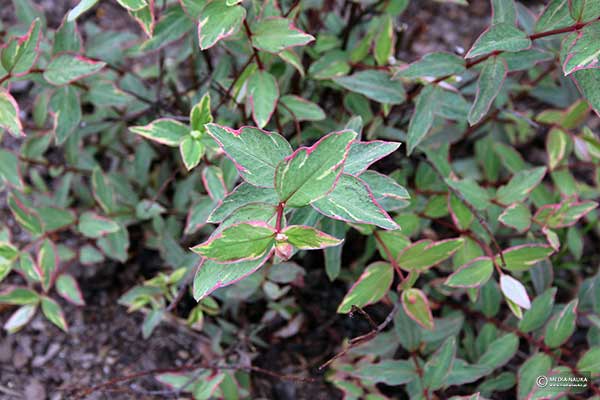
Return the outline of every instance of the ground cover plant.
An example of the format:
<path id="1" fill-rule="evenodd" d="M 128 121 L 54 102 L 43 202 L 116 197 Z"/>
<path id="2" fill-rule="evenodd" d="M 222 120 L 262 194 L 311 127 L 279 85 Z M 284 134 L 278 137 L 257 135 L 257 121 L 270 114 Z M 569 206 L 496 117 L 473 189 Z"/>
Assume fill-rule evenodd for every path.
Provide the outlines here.
<path id="1" fill-rule="evenodd" d="M 0 309 L 5 335 L 19 335 L 35 321 L 44 319 L 69 335 L 71 314 L 92 297 L 80 280 L 97 280 L 110 267 L 113 281 L 129 279 L 118 300 L 119 307 L 142 318 L 135 334 L 148 341 L 165 324 L 192 332 L 203 347 L 188 363 L 153 369 L 135 368 L 86 385 L 66 381 L 56 390 L 68 398 L 83 398 L 115 390 L 126 398 L 302 398 L 302 388 L 312 388 L 306 398 L 383 399 L 480 399 L 600 398 L 600 265 L 598 207 L 600 188 L 600 2 L 589 0 L 512 1 L 379 1 L 88 0 L 66 5 L 58 17 L 31 0 L 12 0 L 0 24 L 0 202 Z M 436 43 L 433 24 L 415 21 L 422 8 L 466 15 L 466 27 L 477 9 L 484 24 L 450 46 Z M 264 354 L 279 359 L 289 350 L 294 356 L 283 369 L 273 368 Z M 292 382 L 298 393 L 277 390 L 279 382 Z M 149 378 L 149 387 L 134 384 L 140 378 Z M 273 387 L 261 390 L 261 378 Z"/>

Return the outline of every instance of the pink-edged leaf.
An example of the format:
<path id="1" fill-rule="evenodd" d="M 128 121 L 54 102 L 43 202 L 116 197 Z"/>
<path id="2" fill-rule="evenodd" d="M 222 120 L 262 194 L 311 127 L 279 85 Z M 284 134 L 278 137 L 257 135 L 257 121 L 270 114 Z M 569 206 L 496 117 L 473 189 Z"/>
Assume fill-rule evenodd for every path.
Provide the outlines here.
<path id="1" fill-rule="evenodd" d="M 93 212 L 85 212 L 79 217 L 78 229 L 82 234 L 90 238 L 99 238 L 111 233 L 117 232 L 120 229 L 120 225 L 116 222 L 108 218 L 99 215 Z"/>
<path id="2" fill-rule="evenodd" d="M 190 249 L 202 256 L 215 261 L 227 263 L 242 261 L 259 259 L 272 248 L 275 243 L 275 229 L 266 223 L 261 221 L 251 221 L 230 226 L 213 236 L 203 243 L 195 246 Z"/>
<path id="3" fill-rule="evenodd" d="M 41 279 L 42 287 L 45 292 L 49 290 L 53 282 L 55 275 L 59 268 L 59 263 L 60 261 L 58 252 L 55 243 L 47 239 L 42 243 L 37 256 L 36 268 Z"/>
<path id="4" fill-rule="evenodd" d="M 178 147 L 183 138 L 189 134 L 189 127 L 182 123 L 172 119 L 164 118 L 160 119 L 156 120 L 151 123 L 144 126 L 137 126 L 129 127 L 130 131 L 155 142 L 169 146 Z"/>
<path id="5" fill-rule="evenodd" d="M 62 330 L 66 332 L 68 331 L 68 325 L 66 320 L 62 309 L 58 303 L 52 299 L 48 297 L 41 297 L 41 305 L 42 311 L 45 317 L 51 322 L 57 326 Z"/>
<path id="6" fill-rule="evenodd" d="M 483 67 L 480 74 L 477 84 L 477 90 L 475 100 L 469 112 L 468 121 L 471 126 L 477 123 L 486 115 L 494 100 L 499 93 L 505 80 L 508 71 L 508 67 L 506 61 L 498 57 L 492 57 L 483 63 Z"/>
<path id="7" fill-rule="evenodd" d="M 85 303 L 82 293 L 77 282 L 71 275 L 67 274 L 61 274 L 56 281 L 56 289 L 59 295 L 68 301 L 76 305 L 82 306 L 86 304 Z"/>
<path id="8" fill-rule="evenodd" d="M 137 10 L 130 10 L 129 13 L 135 20 L 144 32 L 149 38 L 152 38 L 156 22 L 154 0 L 149 0 L 147 5 Z"/>
<path id="9" fill-rule="evenodd" d="M 328 134 L 309 147 L 301 147 L 278 164 L 275 175 L 275 188 L 281 201 L 292 207 L 302 207 L 322 198 L 332 191 L 343 170 L 343 166 L 349 152 L 350 144 L 356 138 L 357 133 L 347 130 Z"/>
<path id="10" fill-rule="evenodd" d="M 424 271 L 452 256 L 464 243 L 464 238 L 455 238 L 434 242 L 428 239 L 418 241 L 405 248 L 398 256 L 396 260 L 401 268 L 410 271 Z"/>
<path id="11" fill-rule="evenodd" d="M 541 225 L 554 229 L 568 227 L 572 226 L 580 219 L 597 207 L 598 203 L 594 201 L 584 201 L 568 200 L 561 203 L 545 205 L 539 208 L 534 217 L 534 220 Z"/>
<path id="12" fill-rule="evenodd" d="M 402 306 L 407 315 L 417 323 L 424 328 L 430 330 L 434 329 L 434 322 L 428 300 L 425 294 L 421 290 L 414 288 L 403 290 L 401 297 Z"/>
<path id="13" fill-rule="evenodd" d="M 246 12 L 245 8 L 239 5 L 229 6 L 225 0 L 213 0 L 206 5 L 200 13 L 198 25 L 198 37 L 201 50 L 205 50 L 215 45 L 218 41 L 228 37 L 238 32 L 246 16 Z"/>
<path id="14" fill-rule="evenodd" d="M 379 204 L 375 198 L 368 185 L 361 179 L 351 175 L 342 174 L 336 184 L 333 190 L 323 198 L 313 202 L 311 204 L 318 212 L 331 218 L 348 222 L 377 225 L 382 228 L 390 230 L 400 229 L 394 221 Z"/>
<path id="15" fill-rule="evenodd" d="M 526 270 L 534 266 L 534 265 L 550 256 L 554 251 L 550 246 L 542 244 L 525 244 L 512 247 L 503 251 L 503 254 L 506 265 L 505 269 L 512 271 L 521 271 Z M 502 260 L 498 254 L 496 257 L 496 262 L 500 264 Z"/>
<path id="16" fill-rule="evenodd" d="M 393 280 L 394 273 L 391 264 L 384 262 L 376 262 L 369 265 L 350 289 L 340 304 L 337 310 L 338 313 L 347 313 L 351 311 L 353 306 L 362 307 L 378 302 L 389 290 Z"/>
<path id="17" fill-rule="evenodd" d="M 351 175 L 359 175 L 365 171 L 370 165 L 394 152 L 400 147 L 401 143 L 395 142 L 389 142 L 378 140 L 366 142 L 356 142 L 352 143 L 348 156 L 344 165 L 344 173 Z"/>
<path id="18" fill-rule="evenodd" d="M 264 187 L 273 187 L 276 167 L 284 158 L 292 153 L 291 145 L 278 133 L 265 131 L 254 127 L 242 127 L 237 130 L 211 123 L 205 125 L 208 133 L 219 145 L 225 153 L 234 163 L 239 173 L 245 181 L 255 186 Z"/>
<path id="19" fill-rule="evenodd" d="M 503 274 L 500 277 L 500 287 L 503 293 L 507 298 L 520 307 L 528 310 L 531 306 L 531 302 L 526 290 L 522 283 L 516 279 L 509 275 Z"/>
<path id="20" fill-rule="evenodd" d="M 479 257 L 470 261 L 459 268 L 446 279 L 445 285 L 453 287 L 468 288 L 478 287 L 484 285 L 490 278 L 493 272 L 493 261 L 488 257 Z"/>
<path id="21" fill-rule="evenodd" d="M 269 17 L 261 20 L 254 28 L 252 34 L 252 44 L 257 49 L 273 53 L 278 53 L 292 47 L 305 45 L 315 40 L 313 36 L 302 31 L 295 26 L 292 21 L 284 18 L 274 17 Z"/>
<path id="22" fill-rule="evenodd" d="M 513 228 L 521 233 L 525 232 L 530 227 L 531 223 L 531 213 L 529 207 L 521 203 L 514 203 L 505 209 L 502 213 L 497 219 L 504 225 Z"/>
<path id="23" fill-rule="evenodd" d="M 263 70 L 259 70 L 250 76 L 247 82 L 247 87 L 252 114 L 254 121 L 259 128 L 266 126 L 270 119 L 276 108 L 279 96 L 279 89 L 277 81 L 273 75 Z"/>
<path id="24" fill-rule="evenodd" d="M 3 67 L 14 77 L 18 77 L 27 74 L 37 60 L 39 55 L 40 29 L 41 23 L 39 18 L 35 18 L 32 22 L 26 34 L 22 36 L 11 38 L 1 50 Z"/>
<path id="25" fill-rule="evenodd" d="M 226 264 L 221 264 L 211 260 L 205 259 L 201 262 L 196 273 L 193 284 L 193 296 L 198 302 L 209 295 L 217 289 L 231 285 L 252 274 L 265 264 L 265 263 L 272 255 L 272 251 L 257 260 L 241 261 L 236 263 Z"/>
<path id="26" fill-rule="evenodd" d="M 20 113 L 19 105 L 10 93 L 5 89 L 0 87 L 0 127 L 6 129 L 12 136 L 19 137 L 25 136 L 22 124 L 19 117 Z"/>
<path id="27" fill-rule="evenodd" d="M 309 226 L 294 225 L 286 228 L 282 231 L 280 235 L 277 235 L 276 239 L 282 241 L 287 241 L 295 247 L 302 250 L 309 249 L 322 249 L 333 246 L 336 246 L 342 243 L 343 241 Z"/>
<path id="28" fill-rule="evenodd" d="M 96 73 L 102 69 L 106 64 L 105 62 L 92 60 L 79 55 L 64 53 L 54 57 L 46 68 L 43 75 L 46 80 L 50 83 L 57 86 L 61 86 L 91 75 Z"/>

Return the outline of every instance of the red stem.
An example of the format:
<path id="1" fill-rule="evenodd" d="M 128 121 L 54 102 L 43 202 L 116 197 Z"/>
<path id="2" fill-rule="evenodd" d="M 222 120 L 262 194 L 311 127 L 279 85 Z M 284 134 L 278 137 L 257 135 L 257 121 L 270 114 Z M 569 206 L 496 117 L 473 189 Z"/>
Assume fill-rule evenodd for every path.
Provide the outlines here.
<path id="1" fill-rule="evenodd" d="M 280 233 L 282 226 L 282 222 L 284 214 L 285 204 L 284 202 L 280 202 L 277 207 L 276 225 L 275 230 L 276 228 L 276 233 Z"/>

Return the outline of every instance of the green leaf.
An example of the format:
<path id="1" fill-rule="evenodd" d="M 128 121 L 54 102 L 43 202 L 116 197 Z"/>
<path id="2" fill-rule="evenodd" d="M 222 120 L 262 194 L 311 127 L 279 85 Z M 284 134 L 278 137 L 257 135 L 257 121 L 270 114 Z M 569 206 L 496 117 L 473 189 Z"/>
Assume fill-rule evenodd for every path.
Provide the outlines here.
<path id="1" fill-rule="evenodd" d="M 40 276 L 43 290 L 46 292 L 50 289 L 50 286 L 59 267 L 59 256 L 55 244 L 49 240 L 45 239 L 38 253 L 37 259 L 38 273 Z"/>
<path id="2" fill-rule="evenodd" d="M 137 10 L 128 12 L 133 17 L 144 32 L 149 38 L 152 38 L 154 31 L 155 23 L 155 19 L 154 4 L 149 4 Z"/>
<path id="3" fill-rule="evenodd" d="M 252 43 L 255 48 L 272 53 L 278 53 L 293 47 L 302 46 L 314 41 L 314 37 L 302 31 L 295 27 L 292 21 L 288 19 L 275 17 L 262 19 L 253 29 L 252 36 Z"/>
<path id="4" fill-rule="evenodd" d="M 388 359 L 382 360 L 377 363 L 359 363 L 349 372 L 353 377 L 373 383 L 382 383 L 393 386 L 403 385 L 419 378 L 412 361 L 404 360 L 394 360 Z"/>
<path id="5" fill-rule="evenodd" d="M 515 24 L 516 20 L 516 13 L 515 4 L 513 0 L 491 0 L 492 10 L 492 25 L 498 24 L 500 23 Z"/>
<path id="6" fill-rule="evenodd" d="M 18 305 L 22 305 L 37 304 L 39 301 L 39 295 L 34 291 L 26 288 L 16 287 L 12 287 L 0 292 L 0 304 Z"/>
<path id="7" fill-rule="evenodd" d="M 26 34 L 22 36 L 11 38 L 1 51 L 1 59 L 2 65 L 6 71 L 11 73 L 12 76 L 19 76 L 27 73 L 34 64 L 38 56 L 38 49 L 40 38 L 40 27 L 41 23 L 39 18 L 36 18 L 31 24 Z"/>
<path id="8" fill-rule="evenodd" d="M 201 50 L 205 50 L 215 45 L 218 41 L 230 36 L 238 32 L 242 23 L 246 16 L 246 9 L 240 5 L 228 6 L 226 0 L 212 0 L 206 4 L 199 17 L 198 30 L 198 37 Z"/>
<path id="9" fill-rule="evenodd" d="M 571 75 L 576 83 L 579 90 L 580 91 L 597 114 L 600 115 L 600 69 L 587 69 L 573 72 Z"/>
<path id="10" fill-rule="evenodd" d="M 453 287 L 478 287 L 486 283 L 493 273 L 493 265 L 492 260 L 488 257 L 479 257 L 469 262 L 458 269 L 445 280 L 445 285 Z"/>
<path id="11" fill-rule="evenodd" d="M 204 155 L 205 149 L 205 145 L 200 141 L 191 136 L 185 136 L 179 145 L 180 154 L 187 170 L 189 171 L 196 167 L 202 159 Z"/>
<path id="12" fill-rule="evenodd" d="M 442 345 L 431 357 L 427 362 L 423 368 L 424 372 L 423 379 L 423 385 L 433 391 L 443 387 L 452 369 L 456 352 L 456 341 L 455 337 L 449 337 Z"/>
<path id="13" fill-rule="evenodd" d="M 352 306 L 363 307 L 378 302 L 388 291 L 392 283 L 394 273 L 391 264 L 384 262 L 376 262 L 369 265 L 350 289 L 338 307 L 337 312 L 345 314 L 351 311 Z"/>
<path id="14" fill-rule="evenodd" d="M 66 332 L 68 331 L 67 323 L 63 313 L 62 309 L 59 304 L 52 299 L 47 297 L 41 297 L 41 305 L 42 311 L 46 318 L 51 322 L 57 326 L 62 330 Z"/>
<path id="15" fill-rule="evenodd" d="M 568 142 L 568 138 L 567 134 L 558 128 L 552 128 L 549 132 L 547 136 L 546 145 L 546 151 L 548 159 L 548 166 L 551 171 L 562 161 L 565 156 Z"/>
<path id="16" fill-rule="evenodd" d="M 225 196 L 227 191 L 223 178 L 223 174 L 221 169 L 215 166 L 209 166 L 204 168 L 202 172 L 202 178 L 204 186 L 208 194 L 214 201 L 218 201 L 222 200 Z"/>
<path id="17" fill-rule="evenodd" d="M 447 207 L 455 224 L 459 229 L 463 230 L 467 230 L 471 225 L 475 217 L 474 215 L 467 205 L 457 196 L 453 193 L 450 193 L 448 197 Z"/>
<path id="18" fill-rule="evenodd" d="M 352 141 L 356 138 L 357 134 L 351 131 L 342 131 L 329 134 L 322 138 L 311 147 L 301 147 L 278 164 L 275 175 L 275 188 L 279 196 L 280 201 L 291 207 L 301 207 L 309 204 L 327 195 L 333 188 L 336 181 L 340 175 Z"/>
<path id="19" fill-rule="evenodd" d="M 376 61 L 377 65 L 387 65 L 391 56 L 393 55 L 394 47 L 394 28 L 392 19 L 389 13 L 385 13 L 381 18 L 380 16 L 379 30 L 374 42 L 374 47 L 373 54 Z"/>
<path id="20" fill-rule="evenodd" d="M 295 247 L 302 250 L 309 249 L 323 249 L 329 247 L 340 245 L 343 241 L 311 227 L 307 226 L 294 225 L 286 228 L 280 233 L 286 237 L 281 239 L 286 241 Z"/>
<path id="21" fill-rule="evenodd" d="M 154 121 L 148 125 L 142 126 L 134 126 L 129 128 L 131 132 L 161 144 L 173 147 L 179 146 L 181 142 L 189 133 L 189 127 L 182 123 L 172 119 L 163 118 Z"/>
<path id="22" fill-rule="evenodd" d="M 185 234 L 189 234 L 193 233 L 197 231 L 201 228 L 208 222 L 208 218 L 212 211 L 214 210 L 215 204 L 214 200 L 207 196 L 203 196 L 195 205 L 190 208 L 188 215 L 184 232 Z"/>
<path id="23" fill-rule="evenodd" d="M 325 53 L 324 55 L 310 65 L 308 72 L 314 79 L 322 80 L 325 79 L 331 79 L 336 77 L 343 76 L 350 72 L 351 68 L 348 62 L 348 57 L 346 53 L 340 50 Z"/>
<path id="24" fill-rule="evenodd" d="M 82 116 L 80 101 L 76 91 L 72 86 L 64 86 L 55 91 L 50 100 L 50 105 L 54 112 L 54 132 L 56 139 L 56 144 L 60 145 L 66 141 L 75 131 L 79 126 Z"/>
<path id="25" fill-rule="evenodd" d="M 15 196 L 12 193 L 8 195 L 7 201 L 8 205 L 13 215 L 19 224 L 25 229 L 30 232 L 34 235 L 39 235 L 43 232 L 41 220 L 36 212 L 30 209 L 24 204 Z"/>
<path id="26" fill-rule="evenodd" d="M 575 24 L 576 21 L 571 17 L 568 5 L 569 0 L 551 0 L 547 5 L 537 22 L 535 26 L 535 32 L 543 32 L 566 27 Z"/>
<path id="27" fill-rule="evenodd" d="M 518 71 L 525 71 L 530 70 L 536 66 L 539 63 L 552 60 L 555 56 L 550 52 L 534 48 L 512 53 L 508 52 L 499 54 L 498 57 L 506 61 L 509 72 Z"/>
<path id="28" fill-rule="evenodd" d="M 541 327 L 550 316 L 553 308 L 555 296 L 557 291 L 557 289 L 553 287 L 548 289 L 543 293 L 534 299 L 530 309 L 525 312 L 518 326 L 521 331 L 526 333 L 531 332 Z"/>
<path id="29" fill-rule="evenodd" d="M 600 4 L 592 0 L 572 0 L 568 2 L 569 4 L 569 8 L 570 14 L 574 20 L 581 22 L 591 21 L 592 19 L 600 17 Z"/>
<path id="30" fill-rule="evenodd" d="M 377 102 L 391 104 L 400 104 L 404 102 L 406 97 L 403 85 L 399 82 L 392 80 L 387 72 L 376 70 L 367 70 L 357 72 L 352 75 L 333 78 L 336 83 L 353 92 L 359 93 Z"/>
<path id="31" fill-rule="evenodd" d="M 376 202 L 386 211 L 394 210 L 408 206 L 410 197 L 408 191 L 402 186 L 398 184 L 395 180 L 388 176 L 374 171 L 366 171 L 359 176 L 367 185 L 371 191 Z"/>
<path id="32" fill-rule="evenodd" d="M 264 204 L 277 205 L 278 201 L 277 193 L 271 188 L 262 188 L 251 185 L 247 183 L 243 183 L 239 185 L 223 199 L 217 207 L 212 211 L 208 217 L 207 222 L 213 223 L 217 223 L 221 222 L 237 209 L 249 204 Z"/>
<path id="33" fill-rule="evenodd" d="M 283 107 L 283 109 L 287 111 L 293 119 L 300 121 L 319 121 L 325 119 L 326 115 L 319 105 L 297 96 L 293 95 L 285 95 L 280 98 L 280 103 Z"/>
<path id="34" fill-rule="evenodd" d="M 215 139 L 224 152 L 234 163 L 238 171 L 244 180 L 252 185 L 264 187 L 274 187 L 274 178 L 277 165 L 292 152 L 290 145 L 282 136 L 275 132 L 269 132 L 250 127 L 244 127 L 236 130 L 210 123 L 205 126 L 210 136 Z"/>
<path id="35" fill-rule="evenodd" d="M 457 238 L 455 239 L 450 239 L 434 242 L 428 239 L 421 240 L 412 244 L 404 249 L 398 256 L 396 260 L 400 267 L 407 271 L 424 271 L 440 263 L 451 256 L 464 244 L 464 238 Z"/>
<path id="36" fill-rule="evenodd" d="M 579 371 L 583 371 L 590 372 L 593 376 L 597 376 L 600 372 L 600 346 L 595 346 L 590 349 L 586 352 L 583 355 L 578 361 L 576 366 Z"/>
<path id="37" fill-rule="evenodd" d="M 54 57 L 46 68 L 43 74 L 45 80 L 54 85 L 61 86 L 96 73 L 102 69 L 107 64 L 104 62 L 91 60 L 82 56 L 65 53 Z"/>
<path id="38" fill-rule="evenodd" d="M 220 262 L 231 262 L 253 260 L 260 258 L 271 249 L 275 243 L 275 232 L 274 228 L 264 222 L 252 221 L 252 222 L 236 224 L 226 228 L 203 243 L 192 247 L 193 251 L 209 259 Z"/>
<path id="39" fill-rule="evenodd" d="M 437 90 L 432 86 L 426 86 L 421 91 L 417 97 L 415 104 L 415 109 L 410 121 L 407 134 L 407 155 L 410 155 L 414 150 L 423 140 L 433 124 L 434 112 L 437 106 L 436 97 Z"/>
<path id="40" fill-rule="evenodd" d="M 0 149 L 0 181 L 4 181 L 6 182 L 16 189 L 20 190 L 24 190 L 24 185 L 21 177 L 20 168 L 20 164 L 18 158 L 12 153 L 6 150 Z"/>
<path id="41" fill-rule="evenodd" d="M 249 100 L 251 105 L 253 118 L 256 124 L 259 128 L 263 128 L 269 121 L 276 107 L 279 96 L 279 90 L 276 79 L 268 72 L 263 70 L 258 70 L 248 79 L 247 88 L 249 96 Z"/>
<path id="42" fill-rule="evenodd" d="M 424 77 L 439 78 L 447 76 L 460 74 L 465 71 L 465 63 L 464 59 L 454 54 L 439 52 L 425 54 L 421 59 L 410 64 L 398 70 L 394 75 L 394 79 L 398 78 L 415 79 Z"/>
<path id="43" fill-rule="evenodd" d="M 19 118 L 20 109 L 18 104 L 9 92 L 3 88 L 0 88 L 0 128 L 6 129 L 11 135 L 16 137 L 25 136 L 22 124 Z"/>
<path id="44" fill-rule="evenodd" d="M 31 304 L 22 306 L 15 311 L 5 323 L 3 327 L 9 334 L 15 333 L 21 329 L 27 324 L 31 321 L 37 310 L 37 304 Z"/>
<path id="45" fill-rule="evenodd" d="M 502 213 L 498 218 L 501 223 L 516 230 L 521 233 L 525 232 L 529 228 L 531 224 L 531 213 L 528 207 L 520 203 L 514 203 L 505 209 Z"/>
<path id="46" fill-rule="evenodd" d="M 106 213 L 110 213 L 114 209 L 115 205 L 114 194 L 112 190 L 108 184 L 106 176 L 105 177 L 100 168 L 94 168 L 92 175 L 92 183 L 93 193 L 94 197 L 98 203 Z"/>
<path id="47" fill-rule="evenodd" d="M 568 340 L 576 329 L 576 322 L 578 299 L 574 299 L 563 307 L 563 309 L 550 320 L 546 326 L 544 337 L 544 343 L 551 348 L 557 348 Z"/>
<path id="48" fill-rule="evenodd" d="M 564 59 L 561 51 L 561 55 L 563 70 L 566 76 L 577 70 L 599 67 L 600 48 L 596 45 L 600 39 L 600 22 L 594 22 L 582 28 L 577 34 L 573 42 L 565 41 L 562 46 L 566 46 Z"/>
<path id="49" fill-rule="evenodd" d="M 506 269 L 510 271 L 524 271 L 529 269 L 539 262 L 545 259 L 555 251 L 550 246 L 538 244 L 525 244 L 521 245 L 515 246 L 503 251 L 504 259 L 506 263 Z M 499 264 L 501 262 L 500 255 L 496 256 L 496 260 Z"/>
<path id="50" fill-rule="evenodd" d="M 526 360 L 520 367 L 518 373 L 518 377 L 517 398 L 520 400 L 524 400 L 532 397 L 533 391 L 539 388 L 536 380 L 542 375 L 546 376 L 552 367 L 552 358 L 546 354 L 538 352 Z"/>
<path id="51" fill-rule="evenodd" d="M 200 133 L 200 135 L 196 135 L 192 134 L 198 140 L 206 130 L 205 125 L 214 121 L 211 112 L 211 105 L 210 94 L 207 92 L 201 99 L 192 109 L 190 113 L 190 125 L 192 130 Z"/>
<path id="52" fill-rule="evenodd" d="M 389 142 L 377 140 L 366 142 L 356 142 L 352 143 L 346 160 L 344 164 L 343 173 L 357 176 L 363 173 L 370 165 L 394 152 L 399 148 L 401 144 L 397 142 Z"/>
<path id="53" fill-rule="evenodd" d="M 138 49 L 141 52 L 150 52 L 161 48 L 179 39 L 194 28 L 194 24 L 192 20 L 183 10 L 179 5 L 173 7 L 169 7 L 166 11 L 161 13 L 161 18 L 155 26 L 152 38 L 143 43 Z"/>
<path id="54" fill-rule="evenodd" d="M 500 23 L 493 25 L 482 33 L 465 56 L 465 58 L 472 58 L 490 53 L 496 51 L 500 51 L 515 52 L 527 49 L 531 46 L 531 41 L 525 32 L 521 31 L 515 26 L 514 21 L 509 23 Z"/>
<path id="55" fill-rule="evenodd" d="M 328 277 L 330 281 L 337 279 L 341 271 L 343 245 L 332 247 L 330 247 L 324 250 L 325 268 Z M 321 224 L 323 230 L 327 233 L 342 240 L 344 240 L 346 233 L 346 226 L 344 222 L 331 219 L 325 219 Z"/>
<path id="56" fill-rule="evenodd" d="M 433 318 L 427 297 L 421 290 L 413 288 L 402 291 L 401 299 L 402 305 L 404 310 L 409 317 L 425 329 L 432 330 L 434 326 Z"/>
<path id="57" fill-rule="evenodd" d="M 398 229 L 399 227 L 375 200 L 372 193 L 367 185 L 360 179 L 351 175 L 342 174 L 336 184 L 332 192 L 320 199 L 312 202 L 311 205 L 320 213 L 334 219 L 348 222 L 370 224 L 379 226 L 385 229 Z"/>
<path id="58" fill-rule="evenodd" d="M 82 306 L 86 304 L 85 303 L 79 286 L 76 281 L 71 275 L 67 274 L 61 274 L 56 281 L 56 289 L 59 295 L 68 301 L 76 305 Z"/>
<path id="59" fill-rule="evenodd" d="M 483 67 L 477 82 L 477 89 L 475 101 L 469 112 L 468 119 L 470 125 L 473 125 L 480 121 L 487 113 L 494 100 L 499 93 L 505 80 L 508 69 L 506 61 L 498 57 L 492 57 L 483 63 Z"/>
<path id="60" fill-rule="evenodd" d="M 93 212 L 84 212 L 79 219 L 78 230 L 84 235 L 90 238 L 99 238 L 111 233 L 117 232 L 120 228 L 119 224 L 107 218 L 101 216 Z"/>
<path id="61" fill-rule="evenodd" d="M 531 303 L 529 297 L 525 288 L 521 282 L 509 275 L 503 274 L 500 277 L 500 286 L 501 290 L 505 297 L 520 307 L 527 309 L 531 309 Z"/>
<path id="62" fill-rule="evenodd" d="M 231 285 L 248 276 L 260 268 L 271 255 L 267 254 L 256 260 L 244 261 L 228 264 L 220 264 L 214 261 L 204 259 L 202 263 L 198 268 L 193 283 L 193 296 L 198 302 L 219 288 Z"/>
<path id="63" fill-rule="evenodd" d="M 541 182 L 546 172 L 546 167 L 539 167 L 521 171 L 515 174 L 508 183 L 497 190 L 496 199 L 503 204 L 510 204 L 524 201 L 532 190 Z"/>
<path id="64" fill-rule="evenodd" d="M 477 363 L 485 366 L 492 370 L 499 368 L 503 366 L 510 361 L 517 352 L 519 345 L 519 340 L 518 336 L 512 333 L 508 333 L 496 339 L 488 345 L 486 351 L 482 354 Z"/>

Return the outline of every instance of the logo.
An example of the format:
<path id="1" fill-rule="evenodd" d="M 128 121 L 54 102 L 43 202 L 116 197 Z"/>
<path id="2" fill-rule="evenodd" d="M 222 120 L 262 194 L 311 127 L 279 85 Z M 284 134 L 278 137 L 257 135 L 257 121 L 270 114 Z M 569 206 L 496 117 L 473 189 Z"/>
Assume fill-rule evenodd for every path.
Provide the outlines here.
<path id="1" fill-rule="evenodd" d="M 536 380 L 536 385 L 537 383 L 538 387 L 543 388 L 547 386 L 548 384 L 548 379 L 546 376 L 542 375 L 540 376 L 538 376 Z"/>

